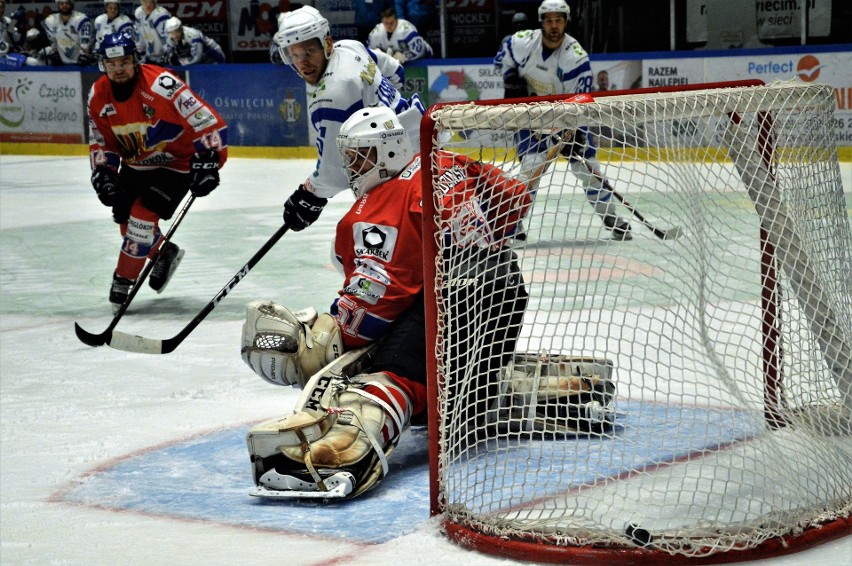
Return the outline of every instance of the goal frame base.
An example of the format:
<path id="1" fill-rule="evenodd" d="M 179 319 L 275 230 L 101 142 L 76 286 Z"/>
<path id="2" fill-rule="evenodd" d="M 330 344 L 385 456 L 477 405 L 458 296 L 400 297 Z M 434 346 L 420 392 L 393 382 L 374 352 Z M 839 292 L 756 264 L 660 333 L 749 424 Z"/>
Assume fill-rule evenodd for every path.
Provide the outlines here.
<path id="1" fill-rule="evenodd" d="M 530 541 L 489 536 L 448 520 L 441 521 L 443 531 L 450 540 L 465 548 L 497 557 L 551 564 L 570 564 L 579 566 L 620 565 L 646 565 L 653 566 L 663 563 L 668 565 L 721 564 L 772 558 L 797 553 L 852 534 L 852 518 L 839 518 L 806 530 L 797 536 L 768 539 L 756 547 L 713 554 L 698 557 L 674 556 L 663 551 L 646 548 L 576 546 L 560 546 Z"/>

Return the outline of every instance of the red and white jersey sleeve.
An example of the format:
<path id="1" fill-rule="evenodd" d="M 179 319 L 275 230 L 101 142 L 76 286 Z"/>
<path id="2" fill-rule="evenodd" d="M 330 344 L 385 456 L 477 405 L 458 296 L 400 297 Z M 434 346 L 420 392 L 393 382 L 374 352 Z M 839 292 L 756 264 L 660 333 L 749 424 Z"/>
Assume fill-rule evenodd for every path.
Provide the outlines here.
<path id="1" fill-rule="evenodd" d="M 227 125 L 216 110 L 195 94 L 186 84 L 170 71 L 154 65 L 143 64 L 136 67 L 140 75 L 135 89 L 127 100 L 119 101 L 114 97 L 111 84 L 105 75 L 95 82 L 89 94 L 88 105 L 90 132 L 90 157 L 92 168 L 102 164 L 117 169 L 120 163 L 136 169 L 165 168 L 180 172 L 189 172 L 189 159 L 193 154 L 207 150 L 218 150 L 220 157 L 220 168 L 227 160 Z"/>
<path id="2" fill-rule="evenodd" d="M 421 172 L 419 156 L 396 177 L 372 190 L 356 201 L 338 224 L 335 243 L 335 254 L 343 267 L 345 281 L 331 309 L 341 328 L 346 348 L 358 347 L 382 337 L 397 318 L 408 309 L 423 289 L 423 252 Z M 497 248 L 504 244 L 530 206 L 531 198 L 524 184 L 506 175 L 498 168 L 453 153 L 439 152 L 435 160 L 440 173 L 438 180 L 444 194 L 442 216 L 444 234 L 458 247 L 477 246 L 484 248 Z"/>

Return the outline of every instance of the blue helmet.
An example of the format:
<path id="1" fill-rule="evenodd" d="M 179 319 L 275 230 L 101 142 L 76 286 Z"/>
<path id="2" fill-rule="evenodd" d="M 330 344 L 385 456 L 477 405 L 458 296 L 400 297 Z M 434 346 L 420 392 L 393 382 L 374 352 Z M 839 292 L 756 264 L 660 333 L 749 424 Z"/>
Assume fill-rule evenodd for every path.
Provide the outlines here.
<path id="1" fill-rule="evenodd" d="M 98 51 L 101 60 L 99 66 L 103 72 L 104 69 L 102 60 L 130 55 L 134 56 L 134 61 L 138 61 L 138 56 L 134 39 L 129 33 L 122 32 L 105 35 L 101 42 Z"/>

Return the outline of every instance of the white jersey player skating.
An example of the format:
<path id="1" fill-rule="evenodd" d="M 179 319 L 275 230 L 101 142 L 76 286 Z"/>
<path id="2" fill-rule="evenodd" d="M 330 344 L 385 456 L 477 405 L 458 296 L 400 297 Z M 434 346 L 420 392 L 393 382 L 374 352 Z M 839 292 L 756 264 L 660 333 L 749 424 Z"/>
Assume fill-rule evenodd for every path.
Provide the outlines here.
<path id="1" fill-rule="evenodd" d="M 395 10 L 390 8 L 382 12 L 382 22 L 376 25 L 369 34 L 366 43 L 369 48 L 387 53 L 402 63 L 432 56 L 432 48 L 421 35 L 413 24 L 406 20 L 397 18 Z"/>
<path id="2" fill-rule="evenodd" d="M 565 0 L 544 0 L 538 10 L 541 29 L 519 31 L 504 41 L 494 60 L 495 68 L 503 74 L 506 98 L 587 93 L 592 92 L 593 78 L 588 55 L 578 41 L 565 32 L 570 16 L 570 10 Z M 615 240 L 628 240 L 632 238 L 629 223 L 618 216 L 611 192 L 604 187 L 604 177 L 596 157 L 596 149 L 591 137 L 585 128 L 581 128 L 563 137 L 562 155 L 569 159 L 572 171 L 582 183 L 587 198 Z M 516 133 L 516 141 L 523 171 L 533 171 L 545 160 L 549 144 L 554 142 L 547 136 L 540 136 L 527 130 Z"/>
<path id="3" fill-rule="evenodd" d="M 93 52 L 97 52 L 104 37 L 114 33 L 126 33 L 133 36 L 135 34 L 134 23 L 128 16 L 120 13 L 120 2 L 117 0 L 104 0 L 104 7 L 105 13 L 96 17 L 94 21 L 94 35 L 95 39 Z"/>
<path id="4" fill-rule="evenodd" d="M 293 68 L 307 82 L 308 115 L 310 124 L 315 132 L 318 158 L 315 170 L 284 204 L 284 220 L 295 232 L 304 229 L 317 219 L 328 199 L 348 187 L 348 180 L 335 141 L 342 123 L 358 109 L 374 106 L 387 106 L 400 116 L 412 149 L 419 147 L 419 123 L 425 109 L 416 94 L 409 100 L 403 99 L 395 86 L 403 75 L 399 63 L 385 54 L 371 51 L 359 42 L 351 40 L 332 41 L 328 21 L 314 8 L 307 6 L 283 15 L 279 22 L 279 30 L 273 38 L 282 60 Z"/>
<path id="5" fill-rule="evenodd" d="M 156 0 L 141 0 L 141 5 L 135 10 L 136 30 L 139 50 L 144 62 L 159 64 L 163 63 L 166 40 L 165 23 L 172 16 L 165 8 L 158 6 Z"/>
<path id="6" fill-rule="evenodd" d="M 54 63 L 69 65 L 86 65 L 93 60 L 91 48 L 93 31 L 91 19 L 83 13 L 73 10 L 73 2 L 61 0 L 56 2 L 59 12 L 51 14 L 44 20 L 44 28 L 49 39 L 53 51 Z"/>

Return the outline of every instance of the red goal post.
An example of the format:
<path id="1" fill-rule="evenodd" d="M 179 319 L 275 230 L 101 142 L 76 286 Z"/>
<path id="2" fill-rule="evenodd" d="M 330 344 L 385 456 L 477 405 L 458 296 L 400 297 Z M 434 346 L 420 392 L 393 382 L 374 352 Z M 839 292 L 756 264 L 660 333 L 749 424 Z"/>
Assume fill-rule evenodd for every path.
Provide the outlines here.
<path id="1" fill-rule="evenodd" d="M 463 153 L 518 175 L 517 145 L 521 135 L 545 137 L 585 127 L 598 139 L 603 176 L 633 217 L 632 242 L 608 241 L 566 159 L 552 156 L 524 225 L 527 239 L 513 239 L 504 245 L 517 259 L 529 297 L 515 353 L 540 362 L 479 376 L 455 357 L 477 329 L 453 327 L 452 254 L 433 174 L 423 174 L 425 284 L 429 385 L 430 491 L 432 514 L 441 515 L 446 535 L 463 545 L 496 555 L 554 563 L 719 563 L 760 558 L 796 551 L 852 532 L 852 240 L 833 136 L 834 93 L 828 86 L 744 81 L 591 94 L 592 102 L 566 104 L 564 96 L 435 105 L 421 123 L 422 170 L 432 172 L 437 149 Z M 528 426 L 531 413 L 545 421 L 554 415 L 537 395 L 517 394 L 525 382 L 516 368 L 525 366 L 538 393 L 544 368 L 560 357 L 572 360 L 610 360 L 617 418 L 600 432 L 564 432 L 544 432 Z M 683 228 L 678 239 L 657 239 L 642 223 Z M 471 398 L 475 412 L 456 409 Z M 574 397 L 559 398 L 569 408 Z"/>

